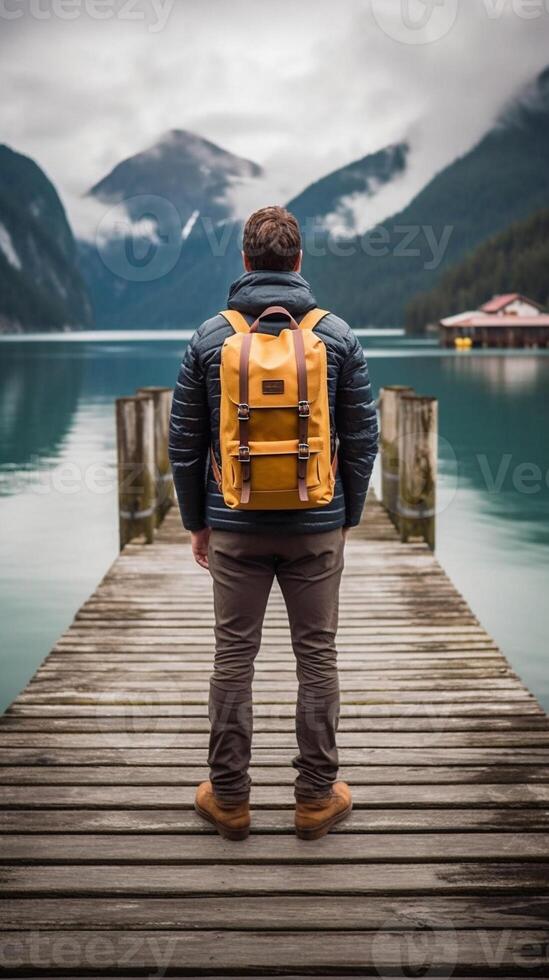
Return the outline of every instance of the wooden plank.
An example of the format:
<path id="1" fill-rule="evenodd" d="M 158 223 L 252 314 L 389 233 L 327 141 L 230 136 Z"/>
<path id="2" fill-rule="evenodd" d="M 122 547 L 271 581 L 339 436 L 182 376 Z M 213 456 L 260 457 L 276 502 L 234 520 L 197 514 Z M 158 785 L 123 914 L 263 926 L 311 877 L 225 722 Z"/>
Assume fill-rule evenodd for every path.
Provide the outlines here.
<path id="1" fill-rule="evenodd" d="M 370 690 L 390 690 L 404 688 L 435 689 L 440 686 L 453 690 L 455 686 L 474 689 L 488 679 L 495 688 L 516 688 L 520 684 L 511 671 L 500 668 L 478 668 L 467 670 L 416 670 L 409 664 L 407 670 L 382 673 L 352 670 L 340 665 L 340 691 L 354 691 L 366 688 Z M 70 671 L 47 670 L 39 671 L 33 684 L 40 684 L 40 689 L 44 691 L 46 685 L 84 685 L 131 686 L 133 690 L 137 684 L 145 688 L 162 689 L 162 685 L 184 686 L 186 690 L 203 690 L 212 672 L 210 665 L 202 671 L 194 671 L 163 669 L 146 671 L 129 667 L 123 671 L 116 671 L 105 665 L 92 670 L 78 668 Z M 289 666 L 285 670 L 256 672 L 253 690 L 296 689 L 295 665 Z"/>
<path id="2" fill-rule="evenodd" d="M 478 895 L 470 897 L 423 896 L 416 898 L 412 908 L 409 900 L 374 896 L 327 896 L 314 900 L 309 897 L 273 896 L 234 899 L 219 897 L 122 899 L 83 899 L 73 898 L 0 900 L 0 919 L 5 930 L 16 931 L 39 928 L 49 930 L 84 929 L 91 930 L 132 929 L 161 930 L 222 929 L 288 931 L 296 928 L 296 922 L 304 929 L 351 930 L 361 932 L 378 928 L 381 922 L 386 929 L 409 929 L 416 922 L 436 926 L 443 922 L 452 923 L 455 929 L 494 929 L 515 928 L 518 919 L 524 929 L 546 929 L 549 918 L 549 895 L 536 893 L 518 898 L 504 895 L 496 897 Z"/>
<path id="3" fill-rule="evenodd" d="M 335 834 L 385 832 L 490 832 L 521 831 L 544 832 L 549 831 L 549 809 L 541 807 L 439 808 L 381 808 L 362 809 L 355 806 L 349 818 L 334 829 Z M 52 833 L 146 833 L 215 834 L 214 829 L 204 821 L 199 819 L 192 808 L 165 809 L 86 809 L 77 807 L 69 809 L 6 810 L 0 811 L 0 834 L 43 834 L 46 828 Z M 294 833 L 292 810 L 273 808 L 253 810 L 253 834 L 278 833 L 289 835 Z"/>
<path id="4" fill-rule="evenodd" d="M 412 895 L 430 893 L 454 894 L 545 891 L 549 877 L 549 862 L 501 862 L 375 864 L 375 874 L 365 874 L 365 864 L 323 865 L 321 875 L 314 865 L 209 865 L 201 862 L 193 866 L 177 865 L 87 865 L 84 875 L 80 867 L 67 865 L 15 867 L 0 866 L 0 895 L 49 895 L 76 896 L 169 895 L 186 897 L 192 895 L 238 895 L 305 894 Z"/>
<path id="5" fill-rule="evenodd" d="M 172 765 L 124 766 L 109 765 L 63 766 L 49 764 L 0 767 L 0 787 L 63 785 L 80 786 L 99 785 L 112 782 L 118 787 L 127 786 L 193 786 L 209 777 L 204 758 L 201 765 L 176 765 L 174 759 Z M 547 788 L 549 800 L 549 767 L 540 764 L 515 766 L 510 764 L 497 766 L 493 763 L 485 766 L 443 765 L 420 766 L 360 765 L 341 765 L 340 776 L 357 788 L 365 786 L 380 785 L 412 786 L 417 784 L 438 786 L 473 783 L 479 786 L 484 783 L 499 784 L 544 784 Z M 290 752 L 284 765 L 251 765 L 250 772 L 254 787 L 281 786 L 293 786 L 296 774 L 290 763 Z"/>
<path id="6" fill-rule="evenodd" d="M 171 834 L 145 835 L 75 834 L 9 835 L 0 837 L 0 849 L 3 864 L 146 864 L 195 865 L 199 852 L 201 864 L 237 864 L 241 866 L 252 864 L 324 864 L 420 862 L 481 861 L 549 861 L 549 834 L 521 833 L 452 833 L 348 834 L 341 840 L 336 834 L 320 841 L 304 843 L 294 836 L 270 835 L 251 836 L 245 843 L 220 840 L 211 834 L 206 840 L 202 836 Z"/>
<path id="7" fill-rule="evenodd" d="M 280 980 L 281 975 L 287 980 L 311 980 L 311 973 L 297 973 L 293 969 L 289 974 L 286 970 L 283 974 L 278 969 L 274 973 L 268 968 L 261 968 L 261 975 L 239 972 L 238 977 L 244 977 L 248 980 Z M 210 980 L 224 980 L 228 977 L 235 977 L 234 973 L 200 974 L 186 972 L 177 974 L 169 974 L 171 980 L 204 980 L 205 975 Z M 531 967 L 528 974 L 514 972 L 512 977 L 507 970 L 504 975 L 497 973 L 498 980 L 524 980 L 525 976 L 536 976 Z M 368 976 L 364 971 L 360 974 L 337 971 L 338 980 L 355 980 L 357 975 Z M 138 973 L 130 973 L 124 972 L 124 980 L 143 980 L 143 972 Z M 100 976 L 100 980 L 120 980 L 122 973 L 114 977 L 112 973 L 106 974 L 102 972 Z M 44 972 L 37 976 L 35 972 L 31 975 L 25 972 L 25 980 L 44 980 Z M 467 980 L 487 980 L 487 973 L 480 977 L 467 973 Z M 321 976 L 334 976 L 334 972 L 318 971 L 314 973 L 315 979 Z M 76 980 L 76 974 L 63 972 L 63 980 Z M 390 977 L 389 967 L 382 967 L 385 972 L 385 976 Z M 444 977 L 444 969 L 448 973 L 447 967 L 442 967 L 442 974 L 439 969 L 438 975 Z M 90 973 L 78 974 L 78 980 L 83 976 L 90 977 Z M 93 980 L 99 980 L 99 974 L 93 974 Z M 545 976 L 545 974 L 538 971 L 538 976 Z M 458 978 L 459 974 L 454 971 L 453 975 Z M 369 975 L 379 977 L 379 973 L 373 974 Z M 431 976 L 438 976 L 435 971 Z M 411 968 L 406 964 L 406 970 Z M 497 976 L 493 972 L 490 976 Z M 515 965 L 515 970 L 520 968 Z M 461 976 L 466 976 L 462 972 Z"/>
<path id="8" fill-rule="evenodd" d="M 420 806 L 441 807 L 500 806 L 548 806 L 549 802 L 549 786 L 537 784 L 501 783 L 484 784 L 434 785 L 359 785 L 353 787 L 353 800 L 356 807 Z M 33 785 L 0 787 L 0 806 L 8 808 L 73 807 L 139 808 L 192 807 L 194 803 L 194 786 L 163 786 L 161 791 L 155 786 L 107 785 Z M 293 788 L 289 785 L 255 786 L 253 794 L 253 807 L 294 808 Z"/>
<path id="9" fill-rule="evenodd" d="M 438 747 L 388 749 L 368 748 L 339 748 L 339 760 L 342 768 L 367 764 L 372 771 L 372 782 L 375 782 L 380 770 L 386 767 L 432 767 L 439 770 L 438 777 L 442 768 L 475 766 L 490 767 L 508 767 L 516 777 L 516 767 L 549 767 L 549 748 L 519 748 L 513 747 L 457 748 Z M 73 767 L 92 766 L 105 768 L 112 766 L 145 767 L 172 766 L 179 762 L 179 753 L 184 745 L 186 764 L 192 766 L 204 765 L 207 753 L 207 740 L 203 740 L 200 747 L 189 747 L 190 743 L 181 738 L 179 747 L 171 745 L 166 739 L 167 748 L 126 748 L 122 740 L 118 748 L 109 747 L 109 741 L 95 748 L 70 747 L 64 744 L 62 748 L 0 748 L 0 767 L 40 766 L 43 772 L 45 767 Z M 254 748 L 253 761 L 256 766 L 286 766 L 292 754 L 297 751 L 297 744 L 288 737 L 286 749 L 280 747 L 281 739 L 276 740 L 276 748 Z M 10 781 L 9 775 L 0 769 L 0 782 Z M 352 777 L 356 775 L 355 770 L 350 770 Z"/>
<path id="10" fill-rule="evenodd" d="M 91 931 L 40 931 L 39 940 L 32 942 L 19 932 L 5 932 L 4 940 L 12 963 L 19 963 L 33 951 L 35 958 L 34 966 L 44 970 L 71 969 L 88 973 L 109 961 L 127 972 L 131 968 L 150 971 L 181 970 L 188 976 L 188 970 L 202 970 L 206 961 L 210 968 L 227 972 L 272 969 L 286 972 L 302 970 L 310 974 L 313 970 L 366 971 L 371 975 L 391 975 L 383 971 L 405 970 L 411 977 L 433 967 L 448 970 L 447 977 L 464 965 L 479 969 L 515 970 L 519 968 L 535 970 L 546 965 L 546 947 L 549 936 L 548 929 L 507 929 L 494 931 L 490 943 L 482 942 L 482 937 L 468 930 L 456 931 L 449 924 L 432 932 L 433 947 L 428 955 L 420 943 L 411 943 L 406 931 L 377 930 L 356 932 L 287 931 L 282 939 L 277 933 L 255 931 L 252 938 L 248 933 L 228 930 L 150 932 L 135 930 L 130 933 L 112 930 L 108 934 Z"/>
<path id="11" fill-rule="evenodd" d="M 169 655 L 185 656 L 190 654 L 192 659 L 212 660 L 214 645 L 209 637 L 189 645 L 179 636 L 169 640 L 158 638 L 156 642 L 150 638 L 141 641 L 130 636 L 116 637 L 108 642 L 95 640 L 92 630 L 83 639 L 61 638 L 53 649 L 52 656 L 63 657 L 86 655 L 99 656 L 123 654 L 133 658 L 144 658 Z M 378 635 L 374 638 L 363 638 L 345 642 L 338 642 L 338 650 L 345 658 L 376 659 L 385 654 L 389 655 L 458 656 L 468 655 L 493 657 L 498 655 L 498 650 L 494 643 L 485 636 L 477 639 L 451 639 L 438 637 L 418 640 L 406 637 L 398 639 L 384 638 Z M 265 642 L 259 655 L 258 664 L 264 658 L 274 659 L 290 656 L 290 644 Z"/>
<path id="12" fill-rule="evenodd" d="M 437 680 L 394 679 L 366 681 L 341 678 L 340 693 L 343 703 L 355 703 L 364 699 L 382 696 L 393 701 L 415 700 L 425 697 L 427 691 L 430 702 L 450 699 L 471 701 L 478 700 L 523 700 L 525 696 L 521 684 L 511 678 L 484 678 Z M 64 694 L 60 695 L 57 680 L 36 680 L 28 688 L 27 698 L 35 701 L 39 698 L 49 700 L 84 696 L 88 700 L 92 699 L 101 700 L 106 692 L 114 698 L 127 695 L 131 697 L 154 693 L 159 700 L 165 691 L 168 698 L 173 691 L 181 703 L 201 703 L 206 699 L 207 680 L 183 679 L 168 674 L 166 680 L 117 678 L 113 680 L 107 676 L 89 678 L 81 675 L 76 682 L 72 673 L 72 683 L 64 679 L 60 685 Z M 254 703 L 295 703 L 297 682 L 293 678 L 264 681 L 260 679 L 253 684 Z"/>
<path id="13" fill-rule="evenodd" d="M 3 717 L 4 724 L 0 726 L 0 746 L 86 747 L 116 745 L 144 748 L 202 746 L 208 743 L 209 724 L 208 719 L 141 715 L 139 709 L 129 709 L 127 713 L 116 716 L 64 716 L 14 713 Z M 345 718 L 340 721 L 338 743 L 340 747 L 359 746 L 367 748 L 396 747 L 409 748 L 427 746 L 470 747 L 536 747 L 549 746 L 549 729 L 543 716 L 522 715 L 480 717 L 411 715 L 388 718 L 362 719 Z M 295 745 L 295 725 L 285 718 L 255 718 L 254 747 L 269 747 L 274 744 L 280 747 Z"/>
<path id="14" fill-rule="evenodd" d="M 154 692 L 126 697 L 122 694 L 114 695 L 105 692 L 100 696 L 70 695 L 66 702 L 60 694 L 57 701 L 39 697 L 35 699 L 20 695 L 9 710 L 13 713 L 44 715 L 50 713 L 58 717 L 64 716 L 127 717 L 133 711 L 140 716 L 163 717 L 207 718 L 207 705 L 205 696 L 202 703 L 181 699 L 176 695 L 155 696 Z M 480 718 L 498 714 L 537 716 L 544 721 L 545 717 L 542 710 L 533 698 L 515 698 L 511 700 L 492 699 L 479 702 L 468 694 L 461 699 L 454 696 L 441 697 L 436 705 L 432 695 L 422 701 L 418 699 L 410 700 L 403 696 L 399 699 L 378 697 L 351 703 L 341 703 L 341 720 L 352 719 L 355 726 L 361 719 L 413 716 L 431 719 L 438 717 L 442 721 L 452 715 L 461 715 Z M 295 719 L 295 698 L 283 703 L 269 701 L 254 704 L 254 717 L 260 718 Z M 287 727 L 291 729 L 295 726 L 291 722 Z"/>
<path id="15" fill-rule="evenodd" d="M 128 675 L 149 676 L 171 672 L 181 683 L 186 679 L 204 681 L 212 672 L 211 657 L 200 661 L 162 655 L 162 659 L 149 655 L 140 659 L 122 658 L 115 654 L 107 655 L 102 662 L 95 656 L 73 654 L 70 658 L 53 655 L 37 673 L 37 677 L 50 680 L 62 676 L 69 666 L 71 673 L 84 674 L 92 670 L 98 674 L 125 671 Z M 424 675 L 435 679 L 487 676 L 515 676 L 502 658 L 481 659 L 457 657 L 445 660 L 432 658 L 419 660 L 406 655 L 401 661 L 387 658 L 385 667 L 381 661 L 374 662 L 363 658 L 354 660 L 338 658 L 338 669 L 343 676 L 353 675 L 359 662 L 361 674 L 367 679 L 374 677 L 400 678 L 413 677 L 422 679 Z M 256 678 L 264 680 L 295 676 L 295 662 L 287 661 L 256 660 Z"/>

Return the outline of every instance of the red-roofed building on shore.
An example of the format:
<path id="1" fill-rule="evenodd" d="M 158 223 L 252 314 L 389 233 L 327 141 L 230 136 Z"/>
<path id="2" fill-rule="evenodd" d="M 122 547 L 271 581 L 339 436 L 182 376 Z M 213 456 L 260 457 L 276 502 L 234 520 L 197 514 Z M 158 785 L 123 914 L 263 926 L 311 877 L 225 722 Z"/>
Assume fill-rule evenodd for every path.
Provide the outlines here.
<path id="1" fill-rule="evenodd" d="M 447 317 L 440 321 L 440 334 L 441 344 L 446 347 L 496 347 L 500 348 L 549 347 L 549 316 L 537 302 L 517 293 L 509 293 L 495 296 L 478 309 Z"/>

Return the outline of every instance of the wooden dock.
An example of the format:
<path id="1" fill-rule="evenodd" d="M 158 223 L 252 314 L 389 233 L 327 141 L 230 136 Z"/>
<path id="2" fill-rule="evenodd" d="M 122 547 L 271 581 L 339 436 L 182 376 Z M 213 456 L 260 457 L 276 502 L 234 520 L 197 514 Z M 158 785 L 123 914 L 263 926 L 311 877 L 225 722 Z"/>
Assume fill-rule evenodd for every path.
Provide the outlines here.
<path id="1" fill-rule="evenodd" d="M 170 510 L 152 544 L 129 543 L 0 725 L 1 837 L 0 963 L 6 976 L 104 977 L 171 976 L 250 977 L 269 976 L 490 977 L 549 976 L 549 722 L 534 698 L 523 686 L 425 544 L 402 544 L 381 505 L 370 499 L 363 524 L 349 538 L 342 591 L 339 642 L 343 708 L 339 738 L 342 776 L 352 784 L 354 815 L 334 833 L 316 843 L 299 842 L 293 833 L 294 665 L 280 593 L 272 593 L 256 675 L 253 771 L 253 832 L 245 843 L 223 842 L 192 810 L 195 784 L 206 776 L 208 678 L 212 660 L 212 608 L 209 576 L 194 565 L 175 509 Z"/>

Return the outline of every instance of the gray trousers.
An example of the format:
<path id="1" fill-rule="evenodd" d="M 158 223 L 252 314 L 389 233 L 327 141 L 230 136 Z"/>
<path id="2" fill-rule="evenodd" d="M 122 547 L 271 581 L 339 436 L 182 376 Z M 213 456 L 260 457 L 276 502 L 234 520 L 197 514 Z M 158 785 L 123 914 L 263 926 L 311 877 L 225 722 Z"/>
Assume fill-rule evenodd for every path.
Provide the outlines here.
<path id="1" fill-rule="evenodd" d="M 252 685 L 255 658 L 260 648 L 263 621 L 270 591 L 276 575 L 287 608 L 298 681 L 296 733 L 299 752 L 292 763 L 298 772 L 295 787 L 296 798 L 303 801 L 326 797 L 337 777 L 338 763 L 336 737 L 339 715 L 339 690 L 335 641 L 338 615 L 339 588 L 343 564 L 344 539 L 342 529 L 283 537 L 280 533 L 256 534 L 215 530 L 211 532 L 208 555 L 214 590 L 216 654 L 210 685 L 209 710 L 211 729 L 208 761 L 215 795 L 223 802 L 238 802 L 248 799 L 251 781 L 248 774 L 253 728 L 252 705 Z"/>

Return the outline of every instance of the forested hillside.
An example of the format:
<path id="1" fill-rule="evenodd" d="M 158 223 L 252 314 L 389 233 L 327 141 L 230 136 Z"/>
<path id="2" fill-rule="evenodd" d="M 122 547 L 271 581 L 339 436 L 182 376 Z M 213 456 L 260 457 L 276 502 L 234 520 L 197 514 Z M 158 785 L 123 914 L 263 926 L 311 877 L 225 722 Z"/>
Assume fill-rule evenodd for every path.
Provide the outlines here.
<path id="1" fill-rule="evenodd" d="M 482 242 L 516 222 L 549 205 L 549 71 L 547 69 L 476 147 L 439 173 L 406 208 L 361 239 L 353 239 L 352 253 L 342 256 L 329 249 L 324 257 L 307 258 L 303 272 L 311 281 L 321 305 L 336 309 L 354 325 L 394 326 L 403 324 L 408 303 L 417 294 L 432 289 L 447 269 Z"/>
<path id="2" fill-rule="evenodd" d="M 443 317 L 478 307 L 493 295 L 511 292 L 519 292 L 545 306 L 549 306 L 549 208 L 537 212 L 527 220 L 515 223 L 506 231 L 490 239 L 457 265 L 447 271 L 436 288 L 431 291 L 420 294 L 411 301 L 406 312 L 406 328 L 411 332 L 421 332 L 427 324 L 436 324 Z"/>

